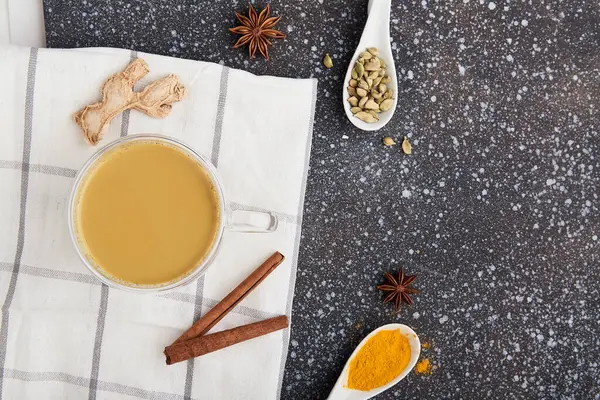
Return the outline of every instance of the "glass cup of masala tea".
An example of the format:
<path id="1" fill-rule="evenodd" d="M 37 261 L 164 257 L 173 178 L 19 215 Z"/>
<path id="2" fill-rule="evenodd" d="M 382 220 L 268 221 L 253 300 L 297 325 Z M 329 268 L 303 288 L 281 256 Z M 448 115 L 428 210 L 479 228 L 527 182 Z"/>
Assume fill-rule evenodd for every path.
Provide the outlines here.
<path id="1" fill-rule="evenodd" d="M 184 285 L 204 274 L 216 255 L 224 229 L 247 232 L 271 232 L 277 229 L 277 217 L 270 212 L 231 210 L 227 208 L 223 188 L 215 168 L 207 159 L 182 142 L 160 135 L 143 134 L 128 136 L 110 143 L 92 156 L 78 173 L 70 196 L 68 218 L 70 234 L 78 255 L 94 275 L 109 286 L 136 292 L 154 292 L 167 290 Z"/>

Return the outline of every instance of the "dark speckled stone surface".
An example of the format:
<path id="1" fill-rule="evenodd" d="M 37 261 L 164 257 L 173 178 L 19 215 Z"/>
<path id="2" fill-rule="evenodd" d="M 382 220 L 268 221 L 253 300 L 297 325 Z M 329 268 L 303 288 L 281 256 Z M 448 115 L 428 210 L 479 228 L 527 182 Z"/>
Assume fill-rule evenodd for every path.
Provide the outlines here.
<path id="1" fill-rule="evenodd" d="M 393 1 L 392 44 L 400 82 L 399 105 L 393 121 L 379 132 L 367 134 L 355 129 L 345 117 L 341 104 L 342 78 L 366 19 L 366 0 L 273 1 L 273 10 L 284 17 L 279 26 L 289 37 L 272 48 L 273 61 L 248 60 L 246 50 L 230 49 L 236 38 L 225 29 L 234 25 L 233 10 L 245 10 L 245 3 L 196 0 L 83 1 L 45 0 L 47 42 L 50 47 L 114 46 L 221 63 L 260 74 L 319 78 L 319 93 L 294 306 L 292 336 L 282 392 L 282 399 L 324 399 L 352 350 L 365 334 L 381 324 L 398 321 L 411 325 L 431 347 L 422 353 L 435 364 L 431 376 L 409 375 L 402 383 L 377 398 L 523 398 L 600 399 L 600 52 L 600 9 L 594 1 L 492 1 L 487 0 Z M 400 264 L 419 276 L 415 285 L 423 291 L 412 306 L 393 316 L 373 287 L 382 282 L 382 271 L 395 269 Z M 406 134 L 413 142 L 413 156 L 404 156 L 399 147 L 383 148 L 381 138 L 390 135 L 398 140 Z M 335 67 L 327 71 L 319 64 L 324 51 L 332 55 Z"/>

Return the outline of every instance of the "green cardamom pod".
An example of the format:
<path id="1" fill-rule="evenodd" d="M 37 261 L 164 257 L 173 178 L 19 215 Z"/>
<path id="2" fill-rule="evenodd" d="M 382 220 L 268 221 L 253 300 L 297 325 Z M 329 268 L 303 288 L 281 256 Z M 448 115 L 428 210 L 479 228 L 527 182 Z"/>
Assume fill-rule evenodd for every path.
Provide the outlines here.
<path id="1" fill-rule="evenodd" d="M 333 62 L 331 58 L 328 53 L 325 53 L 323 60 L 323 65 L 328 69 L 333 67 Z"/>

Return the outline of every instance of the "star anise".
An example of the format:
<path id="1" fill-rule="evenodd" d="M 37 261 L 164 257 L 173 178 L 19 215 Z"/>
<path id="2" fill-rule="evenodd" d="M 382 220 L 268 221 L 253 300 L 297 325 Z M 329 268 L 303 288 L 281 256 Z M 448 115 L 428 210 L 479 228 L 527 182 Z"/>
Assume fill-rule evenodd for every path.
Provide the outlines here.
<path id="1" fill-rule="evenodd" d="M 279 31 L 272 28 L 280 21 L 281 17 L 269 17 L 271 10 L 270 3 L 258 14 L 250 3 L 248 17 L 242 15 L 236 12 L 235 15 L 242 25 L 229 29 L 230 32 L 243 35 L 235 44 L 232 48 L 238 48 L 245 45 L 249 45 L 250 58 L 254 58 L 257 49 L 263 55 L 266 60 L 269 60 L 268 50 L 268 46 L 273 44 L 269 39 L 282 39 L 287 36 Z"/>
<path id="2" fill-rule="evenodd" d="M 416 275 L 409 275 L 405 276 L 403 267 L 401 268 L 398 274 L 397 280 L 394 276 L 387 272 L 384 273 L 387 283 L 375 287 L 379 290 L 383 291 L 386 296 L 383 302 L 394 302 L 395 307 L 395 311 L 397 314 L 403 301 L 412 306 L 413 302 L 410 296 L 412 294 L 419 294 L 420 290 L 408 286 L 416 280 Z"/>

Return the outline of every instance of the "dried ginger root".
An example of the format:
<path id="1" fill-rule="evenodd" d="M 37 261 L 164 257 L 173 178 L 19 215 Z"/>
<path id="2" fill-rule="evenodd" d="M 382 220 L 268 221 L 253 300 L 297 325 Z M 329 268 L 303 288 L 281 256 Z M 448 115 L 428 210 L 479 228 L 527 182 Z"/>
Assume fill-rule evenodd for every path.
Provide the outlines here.
<path id="1" fill-rule="evenodd" d="M 130 63 L 124 70 L 111 76 L 102 86 L 102 101 L 85 107 L 74 115 L 75 122 L 82 128 L 85 139 L 89 144 L 94 145 L 104 136 L 112 119 L 125 110 L 133 108 L 155 118 L 164 118 L 171 112 L 172 103 L 180 101 L 184 97 L 185 89 L 177 77 L 172 74 L 151 83 L 140 92 L 133 92 L 133 85 L 149 72 L 148 64 L 143 60 L 138 58 Z"/>

